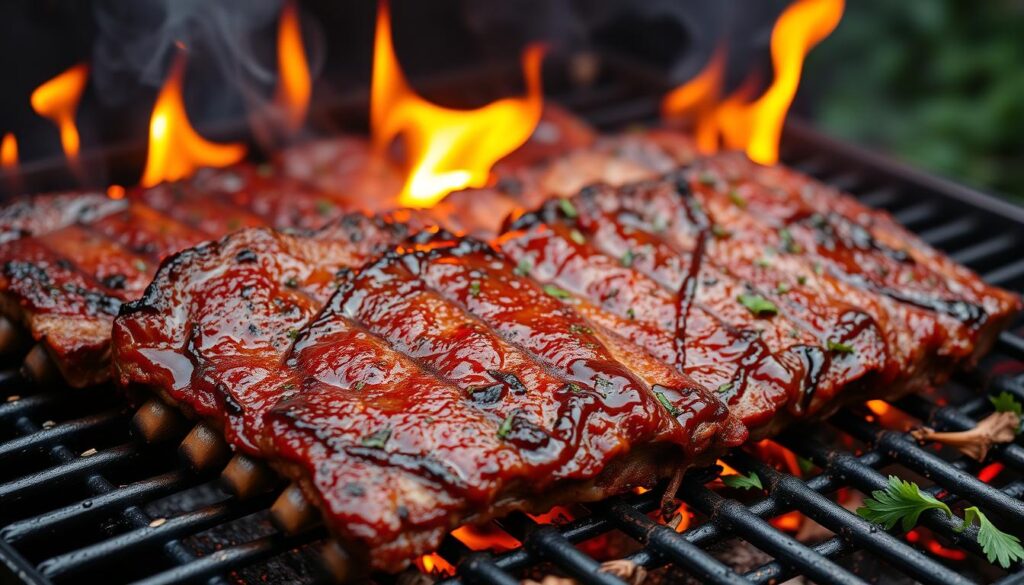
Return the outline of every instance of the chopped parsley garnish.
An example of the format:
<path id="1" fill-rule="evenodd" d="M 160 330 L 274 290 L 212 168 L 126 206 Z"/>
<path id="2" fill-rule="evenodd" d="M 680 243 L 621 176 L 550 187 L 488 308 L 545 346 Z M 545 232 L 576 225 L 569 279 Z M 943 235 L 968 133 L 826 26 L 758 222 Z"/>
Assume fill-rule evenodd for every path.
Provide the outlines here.
<path id="1" fill-rule="evenodd" d="M 682 411 L 674 405 L 672 403 L 662 392 L 657 392 L 656 390 L 655 394 L 658 400 L 665 409 L 674 417 L 678 416 Z"/>
<path id="2" fill-rule="evenodd" d="M 739 489 L 763 489 L 762 483 L 759 477 L 754 471 L 747 476 L 740 474 L 721 476 L 721 480 L 727 487 Z"/>
<path id="3" fill-rule="evenodd" d="M 573 229 L 570 233 L 570 237 L 576 244 L 582 245 L 586 243 L 586 239 L 584 235 L 577 229 Z"/>
<path id="4" fill-rule="evenodd" d="M 333 205 L 329 200 L 320 199 L 315 202 L 315 210 L 319 215 L 324 216 L 331 214 L 334 209 Z"/>
<path id="5" fill-rule="evenodd" d="M 776 305 L 770 301 L 759 295 L 753 294 L 740 294 L 736 299 L 753 314 L 758 317 L 771 316 L 778 314 L 778 309 Z"/>
<path id="6" fill-rule="evenodd" d="M 854 347 L 848 344 L 831 340 L 827 340 L 826 344 L 828 350 L 840 353 L 848 354 L 855 352 Z"/>
<path id="7" fill-rule="evenodd" d="M 366 383 L 365 381 L 359 380 L 360 381 L 356 381 L 353 385 L 353 389 L 357 391 L 361 390 L 365 387 Z"/>
<path id="8" fill-rule="evenodd" d="M 775 292 L 778 294 L 783 294 L 787 293 L 791 291 L 791 285 L 785 282 L 781 282 L 776 285 Z"/>
<path id="9" fill-rule="evenodd" d="M 505 418 L 499 427 L 497 434 L 498 438 L 505 438 L 511 433 L 513 421 L 517 413 L 512 413 Z"/>
<path id="10" fill-rule="evenodd" d="M 731 381 L 720 385 L 717 389 L 717 392 L 721 393 L 725 393 L 731 391 L 734 385 Z"/>
<path id="11" fill-rule="evenodd" d="M 857 514 L 871 522 L 881 524 L 887 531 L 900 522 L 903 531 L 909 531 L 916 525 L 919 517 L 925 511 L 935 509 L 945 512 L 949 517 L 953 517 L 953 513 L 947 505 L 929 494 L 921 492 L 917 484 L 903 480 L 893 474 L 888 477 L 889 484 L 885 489 L 872 491 L 871 498 L 864 500 L 864 505 L 856 510 Z"/>
<path id="12" fill-rule="evenodd" d="M 718 224 L 713 224 L 711 227 L 711 232 L 713 236 L 719 239 L 724 239 L 730 237 L 733 233 Z"/>
<path id="13" fill-rule="evenodd" d="M 383 449 L 385 446 L 391 435 L 391 429 L 385 428 L 362 438 L 361 442 L 363 446 L 370 448 Z"/>
<path id="14" fill-rule="evenodd" d="M 703 172 L 698 177 L 698 181 L 702 184 L 708 186 L 715 186 L 717 182 L 716 177 L 712 174 L 707 172 Z"/>
<path id="15" fill-rule="evenodd" d="M 990 397 L 989 399 L 993 406 L 996 412 L 1012 412 L 1022 417 L 1022 404 L 1016 400 L 1014 396 L 1008 392 L 1004 391 L 997 396 Z"/>
<path id="16" fill-rule="evenodd" d="M 730 201 L 737 207 L 744 210 L 747 206 L 747 200 L 735 189 L 731 189 L 728 194 Z"/>
<path id="17" fill-rule="evenodd" d="M 292 276 L 293 277 L 289 277 L 285 282 L 285 285 L 290 288 L 297 288 L 298 286 L 298 281 L 296 277 Z"/>
<path id="18" fill-rule="evenodd" d="M 589 335 L 593 334 L 593 330 L 589 327 L 584 325 L 576 324 L 571 324 L 569 329 L 571 333 L 578 334 L 585 334 Z"/>
<path id="19" fill-rule="evenodd" d="M 635 256 L 631 249 L 627 249 L 622 255 L 619 260 L 621 266 L 628 268 L 632 266 Z"/>
<path id="20" fill-rule="evenodd" d="M 578 213 L 572 202 L 568 199 L 563 198 L 558 200 L 558 205 L 562 212 L 566 217 L 570 219 L 574 219 L 578 217 Z"/>
<path id="21" fill-rule="evenodd" d="M 791 253 L 800 253 L 802 250 L 802 246 L 794 240 L 790 230 L 784 228 L 778 231 L 780 238 L 782 241 L 782 246 L 785 251 Z"/>
<path id="22" fill-rule="evenodd" d="M 469 294 L 473 297 L 479 296 L 480 291 L 480 281 L 472 281 L 469 286 Z"/>
<path id="23" fill-rule="evenodd" d="M 797 283 L 800 285 L 805 285 L 807 281 L 807 277 L 804 275 L 798 275 L 797 278 Z"/>
<path id="24" fill-rule="evenodd" d="M 519 261 L 516 267 L 513 272 L 519 276 L 525 276 L 529 274 L 532 269 L 532 260 L 525 258 Z"/>
<path id="25" fill-rule="evenodd" d="M 772 266 L 772 262 L 769 258 L 765 257 L 761 257 L 755 261 L 755 265 L 761 268 L 767 268 Z"/>
<path id="26" fill-rule="evenodd" d="M 636 316 L 635 311 L 632 307 L 628 307 L 630 308 L 627 308 L 626 314 L 629 319 L 634 320 Z"/>
<path id="27" fill-rule="evenodd" d="M 549 295 L 555 298 L 562 300 L 568 299 L 571 297 L 571 293 L 551 284 L 547 284 L 543 286 L 544 292 Z"/>
<path id="28" fill-rule="evenodd" d="M 1013 563 L 1024 559 L 1024 550 L 1018 537 L 1001 531 L 992 523 L 978 507 L 974 506 L 964 509 L 964 521 L 959 531 L 963 530 L 977 522 L 979 526 L 977 540 L 990 563 L 997 563 L 1006 570 Z"/>
<path id="29" fill-rule="evenodd" d="M 863 506 L 857 509 L 857 514 L 871 522 L 882 525 L 887 531 L 899 523 L 904 532 L 910 531 L 916 525 L 921 514 L 929 510 L 939 510 L 952 519 L 954 516 L 948 505 L 928 494 L 922 492 L 917 484 L 889 475 L 889 485 L 883 490 L 872 491 L 872 497 L 865 500 Z M 997 563 L 1004 569 L 1009 568 L 1013 563 L 1024 559 L 1024 550 L 1018 537 L 1001 531 L 975 505 L 965 509 L 963 522 L 957 531 L 961 532 L 976 523 L 979 525 L 977 540 L 990 563 Z"/>
<path id="30" fill-rule="evenodd" d="M 295 328 L 290 328 L 287 332 L 287 337 L 288 335 L 289 339 L 294 340 L 298 337 L 299 333 L 299 330 Z"/>

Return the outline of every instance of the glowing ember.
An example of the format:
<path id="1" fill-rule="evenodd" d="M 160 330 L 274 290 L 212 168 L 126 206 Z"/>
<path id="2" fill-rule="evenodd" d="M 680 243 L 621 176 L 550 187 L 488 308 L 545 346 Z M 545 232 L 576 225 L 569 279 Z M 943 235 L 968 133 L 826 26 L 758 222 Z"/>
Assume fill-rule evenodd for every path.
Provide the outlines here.
<path id="1" fill-rule="evenodd" d="M 118 200 L 124 198 L 126 191 L 124 187 L 116 184 L 111 184 L 107 189 L 107 194 L 110 199 Z"/>
<path id="2" fill-rule="evenodd" d="M 451 576 L 455 574 L 455 568 L 437 553 L 433 553 L 425 555 L 414 561 L 420 571 L 429 575 L 440 576 Z"/>
<path id="3" fill-rule="evenodd" d="M 521 546 L 521 542 L 507 533 L 491 525 L 477 526 L 466 525 L 454 530 L 451 534 L 470 549 L 476 551 L 484 551 L 503 552 Z"/>
<path id="4" fill-rule="evenodd" d="M 528 514 L 532 519 L 538 523 L 543 524 L 562 524 L 573 520 L 574 516 L 567 509 L 560 506 L 555 506 L 547 513 L 535 515 L 533 514 Z"/>
<path id="5" fill-rule="evenodd" d="M 889 404 L 884 401 L 880 400 L 871 400 L 866 403 L 869 410 L 879 416 L 885 416 L 889 412 L 891 408 Z"/>
<path id="6" fill-rule="evenodd" d="M 797 511 L 793 511 L 771 519 L 770 522 L 773 526 L 782 531 L 795 533 L 800 529 L 803 523 L 803 515 Z"/>
<path id="7" fill-rule="evenodd" d="M 8 133 L 3 136 L 2 142 L 0 142 L 0 165 L 5 169 L 12 169 L 16 167 L 18 163 L 18 148 L 17 141 L 13 133 Z"/>
<path id="8" fill-rule="evenodd" d="M 685 95 L 701 92 L 708 96 L 717 96 L 720 91 L 721 75 L 713 73 L 721 66 L 713 60 L 698 77 L 668 95 L 663 103 L 663 113 L 668 117 L 696 114 L 698 143 L 704 153 L 718 148 L 719 137 L 727 148 L 745 150 L 750 159 L 763 164 L 774 164 L 778 159 L 778 148 L 784 121 L 797 89 L 807 53 L 834 30 L 842 16 L 845 5 L 844 0 L 797 0 L 784 11 L 772 30 L 771 51 L 774 74 L 773 82 L 759 98 L 748 103 L 742 97 L 724 102 L 716 107 L 703 107 L 688 112 L 690 102 L 679 97 L 676 92 L 689 87 Z"/>
<path id="9" fill-rule="evenodd" d="M 286 124 L 289 130 L 296 131 L 301 127 L 305 119 L 312 90 L 312 85 L 307 58 L 302 39 L 297 6 L 293 0 L 285 4 L 279 23 L 278 36 L 278 58 L 279 80 L 276 101 L 285 114 Z"/>
<path id="10" fill-rule="evenodd" d="M 413 207 L 430 207 L 453 190 L 485 186 L 490 178 L 490 170 L 496 162 L 526 142 L 539 122 L 542 110 L 541 67 L 543 49 L 536 45 L 528 47 L 523 56 L 523 66 L 528 95 L 518 98 L 505 98 L 474 110 L 457 110 L 440 107 L 425 100 L 411 89 L 397 61 L 392 42 L 388 3 L 382 1 L 379 6 L 376 30 L 371 91 L 371 125 L 373 144 L 380 155 L 396 137 L 402 136 L 408 167 L 408 175 L 399 200 L 401 205 Z"/>
<path id="11" fill-rule="evenodd" d="M 998 462 L 994 462 L 982 468 L 977 477 L 981 482 L 990 483 L 994 479 L 1004 470 L 1004 465 Z"/>
<path id="12" fill-rule="evenodd" d="M 149 148 L 145 170 L 140 183 L 147 188 L 164 181 L 172 181 L 188 177 L 201 167 L 223 167 L 236 163 L 246 155 L 246 147 L 241 144 L 217 144 L 205 140 L 191 127 L 185 109 L 182 93 L 182 84 L 185 70 L 184 55 L 179 53 L 173 65 L 169 76 L 158 96 L 149 124 Z"/>
<path id="13" fill-rule="evenodd" d="M 63 151 L 70 161 L 76 161 L 80 146 L 80 138 L 75 122 L 75 115 L 80 98 L 88 78 L 89 68 L 85 63 L 74 66 L 39 86 L 31 95 L 30 100 L 33 110 L 38 114 L 53 121 L 59 129 Z"/>

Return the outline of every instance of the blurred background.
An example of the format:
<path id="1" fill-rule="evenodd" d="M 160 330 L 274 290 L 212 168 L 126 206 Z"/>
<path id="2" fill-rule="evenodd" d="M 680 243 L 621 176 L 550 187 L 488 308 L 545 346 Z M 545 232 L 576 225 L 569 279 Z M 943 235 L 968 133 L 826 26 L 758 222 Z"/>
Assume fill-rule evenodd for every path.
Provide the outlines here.
<path id="1" fill-rule="evenodd" d="M 805 80 L 802 114 L 814 117 L 819 127 L 837 136 L 878 148 L 911 163 L 984 189 L 992 190 L 1024 203 L 1024 3 L 1019 0 L 987 0 L 983 2 L 944 0 L 897 2 L 882 0 L 850 0 L 838 29 L 809 55 Z"/>
<path id="2" fill-rule="evenodd" d="M 923 1 L 849 0 L 840 27 L 810 54 L 793 114 L 812 119 L 820 129 L 968 184 L 1024 201 L 1024 0 L 933 0 Z M 283 0 L 98 0 L 74 2 L 41 0 L 0 2 L 0 65 L 5 77 L 0 87 L 0 134 L 15 133 L 22 163 L 61 156 L 56 128 L 30 110 L 29 95 L 38 85 L 79 62 L 91 63 L 90 79 L 77 114 L 84 150 L 144 138 L 149 114 L 178 40 L 188 45 L 190 52 L 185 97 L 194 126 L 213 137 L 227 136 L 217 128 L 225 118 L 240 118 L 273 92 L 275 81 L 274 44 L 275 24 Z M 414 83 L 442 71 L 515 60 L 525 43 L 543 39 L 559 54 L 612 50 L 640 62 L 675 85 L 699 73 L 719 44 L 729 46 L 726 86 L 733 89 L 755 68 L 770 80 L 768 45 L 772 25 L 787 0 L 506 0 L 500 3 L 480 0 L 392 0 L 397 55 Z M 315 101 L 368 88 L 375 3 L 371 0 L 300 0 L 303 35 L 316 76 Z"/>

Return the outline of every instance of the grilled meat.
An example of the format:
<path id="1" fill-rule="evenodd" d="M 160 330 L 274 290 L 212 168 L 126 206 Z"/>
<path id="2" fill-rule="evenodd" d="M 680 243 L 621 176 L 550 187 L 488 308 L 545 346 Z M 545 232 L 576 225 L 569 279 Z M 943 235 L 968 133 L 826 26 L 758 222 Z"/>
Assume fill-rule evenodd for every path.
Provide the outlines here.
<path id="1" fill-rule="evenodd" d="M 722 394 L 755 436 L 769 434 L 794 416 L 825 416 L 842 404 L 871 397 L 890 398 L 942 381 L 954 368 L 970 365 L 1020 309 L 1019 298 L 988 285 L 909 235 L 888 218 L 791 172 L 759 167 L 740 156 L 725 155 L 696 162 L 691 168 L 662 179 L 616 189 L 596 185 L 569 199 L 549 202 L 541 212 L 519 218 L 498 240 L 501 250 L 532 268 L 531 275 L 557 288 L 600 321 Z"/>
<path id="2" fill-rule="evenodd" d="M 19 202 L 0 210 L 0 308 L 5 315 L 26 327 L 34 338 L 41 341 L 69 385 L 81 387 L 108 379 L 110 326 L 122 302 L 140 297 L 162 259 L 177 251 L 243 227 L 265 225 L 309 229 L 321 226 L 342 212 L 342 200 L 292 180 L 268 177 L 265 168 L 242 165 L 228 169 L 206 170 L 189 180 L 136 191 L 123 200 L 112 200 L 100 194 L 74 194 L 46 196 Z"/>
<path id="3" fill-rule="evenodd" d="M 300 481 L 310 500 L 319 502 L 337 535 L 379 568 L 392 569 L 437 546 L 444 532 L 466 521 L 479 521 L 513 509 L 542 510 L 558 499 L 591 499 L 654 482 L 745 438 L 745 434 L 714 396 L 681 374 L 650 359 L 643 351 L 557 302 L 484 243 L 436 236 L 417 245 L 398 248 L 358 271 L 339 274 L 337 268 L 377 249 L 397 228 L 362 217 L 332 234 L 320 233 L 308 238 L 251 229 L 179 254 L 165 264 L 144 298 L 126 306 L 114 328 L 115 361 L 121 383 L 152 387 L 185 410 L 221 426 L 232 445 L 248 453 L 263 452 L 280 471 Z M 337 290 L 318 315 L 314 309 L 336 285 Z"/>

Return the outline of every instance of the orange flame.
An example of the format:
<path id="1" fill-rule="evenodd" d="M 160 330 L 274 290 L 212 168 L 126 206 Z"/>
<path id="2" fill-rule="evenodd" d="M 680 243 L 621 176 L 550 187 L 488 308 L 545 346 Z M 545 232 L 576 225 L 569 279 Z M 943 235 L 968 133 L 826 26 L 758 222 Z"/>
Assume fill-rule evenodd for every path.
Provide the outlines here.
<path id="1" fill-rule="evenodd" d="M 454 530 L 451 534 L 470 549 L 476 551 L 487 551 L 502 552 L 517 548 L 522 545 L 516 538 L 492 525 L 478 526 L 466 525 Z"/>
<path id="2" fill-rule="evenodd" d="M 442 557 L 436 553 L 431 553 L 422 556 L 414 562 L 421 572 L 429 575 L 438 576 L 453 576 L 455 573 L 455 568 L 447 561 Z"/>
<path id="3" fill-rule="evenodd" d="M 288 129 L 294 132 L 301 127 L 306 117 L 312 89 L 312 85 L 307 58 L 302 39 L 298 10 L 294 1 L 289 1 L 285 5 L 280 18 L 278 32 L 278 65 L 280 78 L 276 98 L 277 103 L 285 113 L 285 120 Z"/>
<path id="4" fill-rule="evenodd" d="M 60 133 L 62 148 L 69 160 L 76 161 L 80 146 L 80 138 L 75 122 L 75 115 L 80 98 L 88 78 L 89 68 L 85 63 L 74 66 L 39 86 L 31 95 L 30 100 L 33 110 L 41 116 L 49 119 L 57 125 Z"/>
<path id="5" fill-rule="evenodd" d="M 717 100 L 721 89 L 726 57 L 725 50 L 720 47 L 714 53 L 709 61 L 702 70 L 692 79 L 668 93 L 664 98 L 662 104 L 663 113 L 674 115 L 692 113 L 697 109 L 704 105 Z"/>
<path id="6" fill-rule="evenodd" d="M 5 169 L 12 169 L 16 167 L 18 163 L 18 146 L 16 138 L 13 133 L 8 133 L 3 136 L 2 142 L 0 142 L 0 165 Z"/>
<path id="7" fill-rule="evenodd" d="M 845 6 L 844 0 L 796 0 L 782 14 L 773 28 L 771 40 L 771 54 L 775 74 L 773 82 L 758 99 L 748 103 L 740 96 L 711 108 L 696 111 L 699 147 L 705 152 L 717 150 L 718 134 L 727 148 L 743 149 L 751 159 L 762 164 L 774 164 L 778 159 L 778 149 L 785 118 L 798 87 L 805 57 L 810 50 L 833 31 L 841 19 Z M 691 93 L 701 89 L 708 95 L 717 95 L 720 90 L 721 74 L 717 75 L 717 87 L 709 88 L 715 81 L 714 71 L 720 66 L 713 60 L 698 77 L 668 94 L 663 102 L 663 113 L 667 118 L 695 113 L 679 107 L 676 101 L 688 102 L 677 97 L 675 93 L 689 86 Z"/>
<path id="8" fill-rule="evenodd" d="M 246 155 L 246 147 L 242 144 L 217 144 L 204 140 L 190 125 L 182 96 L 182 85 L 185 68 L 184 56 L 179 52 L 173 65 L 169 76 L 158 96 L 149 124 L 149 149 L 145 169 L 140 183 L 145 187 L 153 186 L 163 181 L 172 181 L 188 177 L 201 167 L 222 167 L 236 163 Z"/>
<path id="9" fill-rule="evenodd" d="M 403 137 L 410 170 L 398 202 L 404 206 L 429 207 L 453 190 L 485 186 L 490 178 L 490 170 L 496 162 L 526 142 L 539 122 L 543 105 L 541 82 L 541 65 L 544 49 L 536 44 L 528 47 L 523 56 L 523 66 L 528 94 L 519 98 L 505 98 L 474 110 L 458 110 L 441 107 L 425 100 L 410 87 L 398 62 L 393 48 L 388 3 L 382 0 L 379 5 L 376 28 L 371 91 L 371 125 L 374 148 L 381 154 L 399 134 Z"/>

